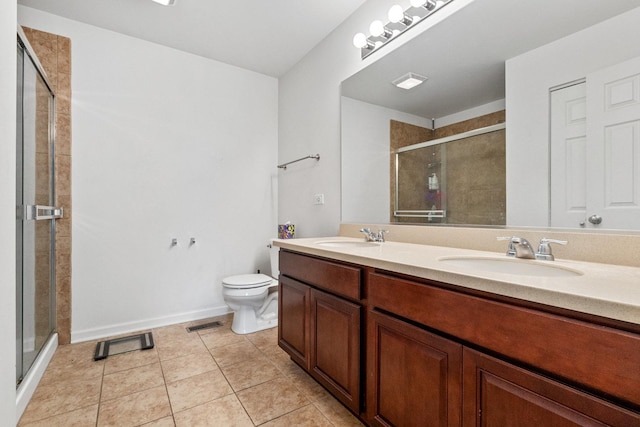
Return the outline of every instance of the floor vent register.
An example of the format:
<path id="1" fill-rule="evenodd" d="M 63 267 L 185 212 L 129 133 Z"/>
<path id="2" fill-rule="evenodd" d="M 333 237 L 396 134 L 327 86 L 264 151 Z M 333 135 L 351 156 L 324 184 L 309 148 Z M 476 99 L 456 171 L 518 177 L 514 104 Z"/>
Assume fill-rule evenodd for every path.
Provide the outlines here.
<path id="1" fill-rule="evenodd" d="M 191 326 L 186 328 L 187 331 L 190 332 L 198 331 L 211 328 L 222 326 L 222 323 L 219 321 L 213 321 L 215 322 L 211 322 L 199 325 Z"/>

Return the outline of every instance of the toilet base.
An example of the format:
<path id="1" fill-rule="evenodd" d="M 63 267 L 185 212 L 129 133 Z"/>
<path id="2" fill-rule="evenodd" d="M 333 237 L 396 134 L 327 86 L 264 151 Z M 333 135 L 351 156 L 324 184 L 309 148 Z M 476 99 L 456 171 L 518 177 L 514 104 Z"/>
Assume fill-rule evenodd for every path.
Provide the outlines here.
<path id="1" fill-rule="evenodd" d="M 247 334 L 271 328 L 277 327 L 278 323 L 277 315 L 278 309 L 278 292 L 272 292 L 267 299 L 261 308 L 257 310 L 253 307 L 249 306 L 240 306 L 235 309 L 231 328 L 234 333 L 239 334 Z"/>

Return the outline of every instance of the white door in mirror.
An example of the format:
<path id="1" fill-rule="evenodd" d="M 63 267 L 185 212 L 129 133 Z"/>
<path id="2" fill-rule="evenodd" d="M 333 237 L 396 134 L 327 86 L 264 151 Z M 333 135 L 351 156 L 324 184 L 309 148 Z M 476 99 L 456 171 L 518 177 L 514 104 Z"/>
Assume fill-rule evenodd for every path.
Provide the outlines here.
<path id="1" fill-rule="evenodd" d="M 551 181 L 550 189 L 551 217 L 551 226 L 558 227 L 568 227 L 585 226 L 587 182 L 586 153 L 587 138 L 586 133 L 586 83 L 582 82 L 551 92 L 551 126 L 550 159 Z"/>
<path id="2" fill-rule="evenodd" d="M 558 227 L 581 227 L 612 229 L 640 229 L 640 61 L 639 57 L 593 73 L 586 77 L 586 83 L 570 86 L 551 93 L 551 226 Z"/>
<path id="3" fill-rule="evenodd" d="M 587 165 L 594 182 L 588 184 L 587 199 L 587 208 L 590 216 L 601 217 L 601 222 L 595 221 L 594 227 L 624 229 L 640 229 L 640 57 L 594 73 L 587 76 L 587 136 L 594 141 L 587 145 Z"/>

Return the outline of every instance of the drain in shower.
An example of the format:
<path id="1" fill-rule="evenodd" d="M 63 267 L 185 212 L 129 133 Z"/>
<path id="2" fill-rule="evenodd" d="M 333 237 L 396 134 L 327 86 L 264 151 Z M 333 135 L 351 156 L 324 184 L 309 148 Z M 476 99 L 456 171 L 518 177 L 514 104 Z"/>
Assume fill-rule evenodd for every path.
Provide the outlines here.
<path id="1" fill-rule="evenodd" d="M 215 321 L 207 323 L 204 324 L 188 327 L 185 329 L 189 332 L 197 331 L 201 330 L 206 329 L 222 326 L 222 323 L 219 321 Z"/>
<path id="2" fill-rule="evenodd" d="M 146 350 L 154 347 L 153 337 L 151 332 L 140 334 L 97 342 L 94 358 L 95 361 L 104 359 L 109 356 L 139 350 Z"/>

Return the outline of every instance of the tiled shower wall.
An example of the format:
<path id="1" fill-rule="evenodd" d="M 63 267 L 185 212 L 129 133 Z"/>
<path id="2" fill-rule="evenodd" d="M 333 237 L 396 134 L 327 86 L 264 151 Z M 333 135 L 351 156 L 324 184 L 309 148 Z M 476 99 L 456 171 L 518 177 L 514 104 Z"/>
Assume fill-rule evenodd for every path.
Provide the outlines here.
<path id="1" fill-rule="evenodd" d="M 403 222 L 403 219 L 394 218 L 395 196 L 396 189 L 395 160 L 395 154 L 397 149 L 430 140 L 435 139 L 435 134 L 433 130 L 394 120 L 390 120 L 390 154 L 389 158 L 390 162 L 390 208 L 390 222 Z M 425 159 L 424 161 L 425 165 L 429 160 Z"/>
<path id="2" fill-rule="evenodd" d="M 64 218 L 57 220 L 55 241 L 56 255 L 56 326 L 59 344 L 69 344 L 71 335 L 71 217 L 72 210 L 71 189 L 71 42 L 69 38 L 24 27 L 25 34 L 44 70 L 55 94 L 55 186 L 56 198 L 55 205 L 64 207 Z"/>
<path id="3" fill-rule="evenodd" d="M 450 224 L 472 224 L 501 225 L 505 223 L 505 173 L 504 130 L 475 137 L 473 143 L 463 140 L 448 143 L 446 164 L 450 166 L 446 174 L 446 200 L 447 218 L 443 221 Z M 505 121 L 505 110 L 439 128 L 434 131 L 401 122 L 391 121 L 390 143 L 391 179 L 390 222 L 426 222 L 428 218 L 394 218 L 393 213 L 395 202 L 395 150 L 412 144 L 441 138 L 500 123 Z M 437 148 L 416 150 L 411 156 L 405 154 L 401 174 L 402 182 L 409 184 L 412 188 L 404 187 L 400 194 L 400 205 L 402 209 L 422 210 L 434 208 L 439 209 L 439 196 L 431 201 L 427 196 L 433 195 L 431 190 L 425 197 L 428 177 L 432 172 L 436 172 L 442 181 L 442 172 L 437 167 L 440 163 L 440 154 Z M 426 167 L 434 164 L 434 168 Z"/>

